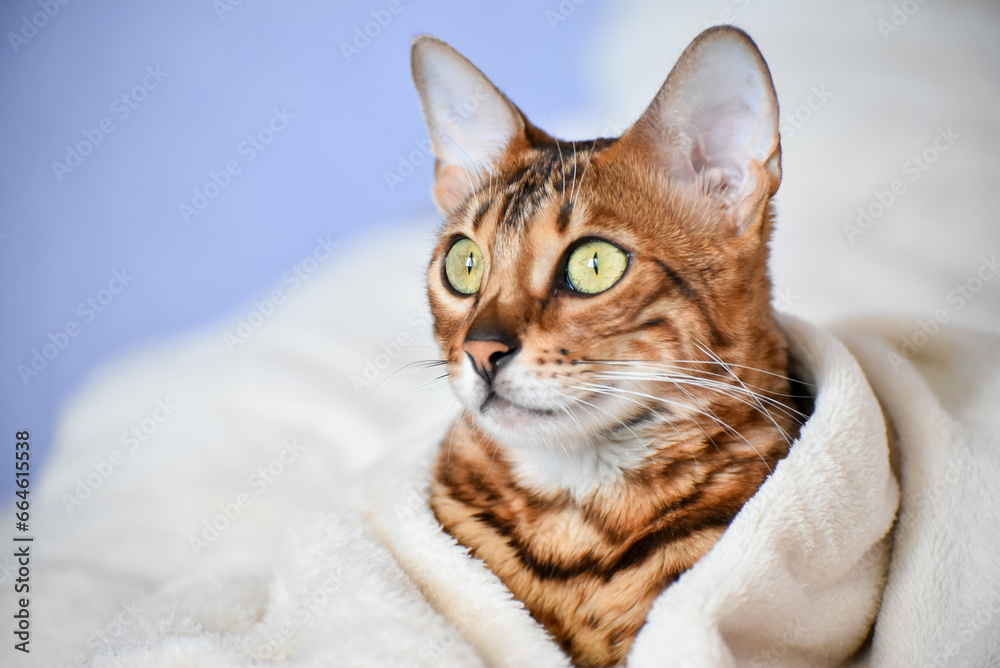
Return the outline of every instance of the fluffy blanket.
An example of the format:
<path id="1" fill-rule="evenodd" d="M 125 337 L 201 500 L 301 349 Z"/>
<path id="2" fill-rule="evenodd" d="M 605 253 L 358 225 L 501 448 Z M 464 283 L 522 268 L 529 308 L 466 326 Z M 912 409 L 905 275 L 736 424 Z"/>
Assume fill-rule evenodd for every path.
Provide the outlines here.
<path id="1" fill-rule="evenodd" d="M 420 293 L 420 270 L 427 236 L 422 221 L 387 245 L 373 240 L 287 297 L 261 325 L 241 330 L 259 304 L 192 338 L 124 360 L 93 381 L 68 409 L 36 505 L 32 665 L 113 667 L 286 665 L 295 666 L 567 666 L 566 656 L 488 569 L 440 530 L 426 504 L 431 460 L 454 414 L 441 386 L 425 386 L 406 373 L 405 361 L 434 356 Z M 795 446 L 709 554 L 659 597 L 629 656 L 629 666 L 988 666 L 1000 661 L 1000 491 L 1000 341 L 992 336 L 944 327 L 917 349 L 898 351 L 889 344 L 920 330 L 907 322 L 867 322 L 831 332 L 786 315 L 783 319 L 798 371 L 815 391 L 815 409 Z M 378 285 L 359 285 L 356 279 L 375 250 L 387 272 Z M 23 655 L 6 654 L 10 665 L 24 665 Z M 345 323 L 347 313 L 370 314 Z"/>

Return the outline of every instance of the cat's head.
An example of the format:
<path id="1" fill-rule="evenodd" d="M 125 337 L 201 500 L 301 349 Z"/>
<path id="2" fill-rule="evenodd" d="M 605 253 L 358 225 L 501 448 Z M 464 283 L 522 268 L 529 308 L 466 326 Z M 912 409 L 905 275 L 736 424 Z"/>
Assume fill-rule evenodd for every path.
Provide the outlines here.
<path id="1" fill-rule="evenodd" d="M 412 47 L 413 72 L 437 158 L 433 196 L 446 218 L 428 270 L 428 291 L 437 337 L 447 361 L 451 383 L 462 404 L 491 437 L 510 448 L 579 447 L 660 421 L 676 422 L 711 411 L 726 401 L 723 390 L 747 383 L 767 390 L 782 387 L 772 374 L 785 375 L 785 345 L 770 308 L 767 247 L 771 224 L 770 200 L 781 180 L 777 101 L 768 68 L 751 39 L 738 29 L 721 27 L 705 31 L 689 45 L 644 114 L 619 138 L 571 142 L 555 140 L 536 126 L 470 62 L 440 39 L 419 36 Z"/>

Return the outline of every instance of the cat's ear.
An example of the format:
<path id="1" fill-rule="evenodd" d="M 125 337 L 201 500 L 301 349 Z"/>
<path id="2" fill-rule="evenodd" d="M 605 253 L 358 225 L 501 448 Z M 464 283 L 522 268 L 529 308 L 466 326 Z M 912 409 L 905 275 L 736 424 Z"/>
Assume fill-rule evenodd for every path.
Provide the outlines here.
<path id="1" fill-rule="evenodd" d="M 768 67 L 754 42 L 741 30 L 726 25 L 705 30 L 686 48 L 653 101 L 641 118 L 622 136 L 621 143 L 633 147 L 666 169 L 671 179 L 698 184 L 705 188 L 720 188 L 735 233 L 741 234 L 760 220 L 767 200 L 776 192 L 781 180 L 781 173 L 777 99 Z"/>
<path id="2" fill-rule="evenodd" d="M 412 72 L 430 134 L 434 153 L 437 159 L 433 192 L 434 200 L 442 211 L 448 212 L 466 199 L 471 192 L 485 182 L 505 153 L 521 143 L 527 143 L 526 132 L 527 122 L 520 110 L 476 67 L 448 44 L 430 35 L 420 35 L 414 41 L 412 47 Z"/>

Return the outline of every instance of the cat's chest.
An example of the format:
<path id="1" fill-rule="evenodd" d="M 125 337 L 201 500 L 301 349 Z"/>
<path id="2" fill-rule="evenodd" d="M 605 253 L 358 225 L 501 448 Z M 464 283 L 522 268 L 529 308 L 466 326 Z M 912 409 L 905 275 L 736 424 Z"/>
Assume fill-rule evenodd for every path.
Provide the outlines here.
<path id="1" fill-rule="evenodd" d="M 613 512 L 563 499 L 556 501 L 535 496 L 507 479 L 508 471 L 495 469 L 492 475 L 483 476 L 479 463 L 458 461 L 439 464 L 431 501 L 436 515 L 447 531 L 485 563 L 580 665 L 614 665 L 623 661 L 656 596 L 712 547 L 724 529 L 717 520 L 706 522 L 684 512 L 692 504 L 691 495 L 679 495 L 672 504 L 641 503 L 632 498 L 633 512 Z"/>

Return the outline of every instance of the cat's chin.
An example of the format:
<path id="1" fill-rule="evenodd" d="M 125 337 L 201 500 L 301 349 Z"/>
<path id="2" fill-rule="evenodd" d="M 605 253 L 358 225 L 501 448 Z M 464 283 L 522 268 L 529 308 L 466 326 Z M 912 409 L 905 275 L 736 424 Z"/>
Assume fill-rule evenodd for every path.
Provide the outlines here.
<path id="1" fill-rule="evenodd" d="M 504 397 L 496 393 L 490 393 L 479 407 L 480 414 L 488 413 L 496 419 L 503 421 L 511 421 L 516 424 L 526 418 L 551 418 L 557 415 L 557 411 L 553 409 L 545 409 L 526 406 Z"/>
<path id="2" fill-rule="evenodd" d="M 551 447 L 552 443 L 572 443 L 582 438 L 587 439 L 586 434 L 578 433 L 578 421 L 571 418 L 565 410 L 538 408 L 524 405 L 496 394 L 491 394 L 475 410 L 471 411 L 479 425 L 491 438 L 512 450 L 527 451 Z"/>
<path id="3" fill-rule="evenodd" d="M 541 421 L 558 419 L 557 412 L 552 409 L 541 409 L 523 405 L 493 392 L 491 392 L 480 405 L 477 412 L 479 420 L 490 433 L 500 432 L 529 434 L 537 431 Z"/>

